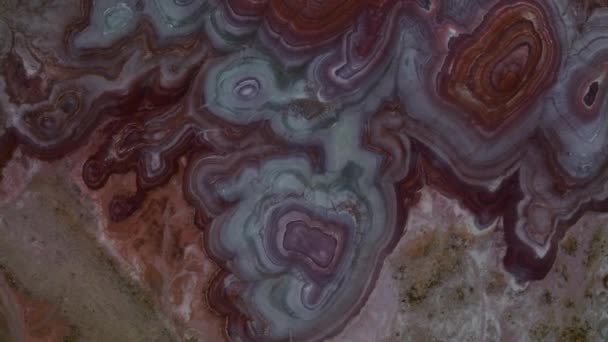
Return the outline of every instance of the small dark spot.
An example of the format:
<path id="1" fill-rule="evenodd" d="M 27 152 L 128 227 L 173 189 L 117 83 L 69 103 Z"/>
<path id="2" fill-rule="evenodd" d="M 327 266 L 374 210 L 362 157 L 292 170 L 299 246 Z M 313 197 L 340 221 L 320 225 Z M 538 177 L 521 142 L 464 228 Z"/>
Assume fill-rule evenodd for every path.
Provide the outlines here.
<path id="1" fill-rule="evenodd" d="M 567 237 L 561 244 L 561 246 L 563 250 L 566 254 L 570 256 L 574 256 L 576 254 L 578 247 L 578 241 L 573 237 Z"/>
<path id="2" fill-rule="evenodd" d="M 80 105 L 78 97 L 73 93 L 68 93 L 63 95 L 62 95 L 60 99 L 59 100 L 59 104 L 58 108 L 64 113 L 67 114 L 71 114 L 75 113 L 78 109 L 79 105 Z"/>
<path id="3" fill-rule="evenodd" d="M 113 197 L 110 203 L 109 208 L 109 213 L 110 219 L 114 222 L 120 222 L 125 220 L 131 216 L 141 205 L 145 197 L 143 193 L 139 193 L 132 196 L 121 195 L 117 195 Z"/>
<path id="4" fill-rule="evenodd" d="M 100 161 L 92 158 L 87 160 L 83 166 L 83 179 L 87 186 L 92 189 L 98 189 L 102 187 L 108 179 L 109 175 L 108 168 L 109 170 L 110 165 L 106 165 L 106 162 Z"/>
<path id="5" fill-rule="evenodd" d="M 604 288 L 608 289 L 608 274 L 606 274 L 603 278 L 603 284 Z"/>
<path id="6" fill-rule="evenodd" d="M 549 305 L 553 303 L 553 297 L 550 291 L 546 290 L 545 290 L 541 296 L 541 301 L 544 305 L 545 304 Z"/>
<path id="7" fill-rule="evenodd" d="M 593 297 L 593 292 L 591 288 L 591 286 L 588 286 L 585 290 L 584 294 L 584 298 L 588 299 L 592 299 Z"/>
<path id="8" fill-rule="evenodd" d="M 584 102 L 586 106 L 590 107 L 594 104 L 597 94 L 599 90 L 599 83 L 596 81 L 589 85 L 588 90 L 583 99 Z"/>
<path id="9" fill-rule="evenodd" d="M 462 287 L 461 287 L 456 290 L 456 299 L 461 302 L 463 302 L 466 298 L 465 292 L 464 291 Z"/>

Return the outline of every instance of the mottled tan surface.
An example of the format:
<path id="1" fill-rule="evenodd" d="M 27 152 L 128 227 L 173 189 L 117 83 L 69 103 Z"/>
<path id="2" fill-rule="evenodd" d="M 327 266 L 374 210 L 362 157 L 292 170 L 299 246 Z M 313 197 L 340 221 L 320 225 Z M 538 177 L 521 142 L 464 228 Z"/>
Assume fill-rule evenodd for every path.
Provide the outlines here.
<path id="1" fill-rule="evenodd" d="M 412 212 L 407 233 L 385 263 L 379 282 L 362 313 L 335 341 L 353 342 L 374 341 L 392 342 L 427 341 L 502 341 L 591 342 L 608 340 L 608 230 L 606 226 L 608 215 L 588 214 L 570 230 L 563 243 L 553 270 L 544 280 L 525 284 L 517 284 L 502 270 L 501 260 L 504 250 L 499 220 L 494 229 L 481 232 L 475 229 L 470 215 L 454 202 L 429 189 L 423 192 L 422 200 Z"/>
<path id="2" fill-rule="evenodd" d="M 98 223 L 92 211 L 92 205 L 83 199 L 76 187 L 67 181 L 65 174 L 51 172 L 49 168 L 43 168 L 32 180 L 23 193 L 0 207 L 0 264 L 30 297 L 51 302 L 73 328 L 67 340 L 72 341 L 170 341 L 174 340 L 160 315 L 156 312 L 154 302 L 121 271 L 95 240 L 94 233 Z"/>
<path id="3" fill-rule="evenodd" d="M 5 270 L 1 270 L 0 275 L 0 341 L 48 342 L 63 341 L 69 341 L 76 331 L 65 319 L 60 311 L 56 306 L 45 302 L 34 300 L 17 282 L 12 274 Z"/>

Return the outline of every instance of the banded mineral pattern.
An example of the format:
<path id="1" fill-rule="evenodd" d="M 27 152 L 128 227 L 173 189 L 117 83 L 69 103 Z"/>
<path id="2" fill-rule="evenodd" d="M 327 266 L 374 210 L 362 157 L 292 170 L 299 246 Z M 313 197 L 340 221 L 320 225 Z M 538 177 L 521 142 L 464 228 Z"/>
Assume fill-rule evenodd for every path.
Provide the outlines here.
<path id="1" fill-rule="evenodd" d="M 495 242 L 477 246 L 499 259 L 487 276 L 498 272 L 520 286 L 550 278 L 569 230 L 588 212 L 608 213 L 608 4 L 598 0 L 116 0 L 0 1 L 0 202 L 10 203 L 27 187 L 35 173 L 59 175 L 65 169 L 82 198 L 102 204 L 89 229 L 114 257 L 138 276 L 184 341 L 196 330 L 201 341 L 319 341 L 331 338 L 348 341 L 346 328 L 364 312 L 393 252 L 418 229 L 413 212 L 429 194 L 452 202 L 472 217 L 475 234 L 492 234 Z M 0 303 L 10 311 L 0 323 L 23 325 L 17 302 L 27 300 L 0 278 Z M 413 265 L 426 266 L 417 253 L 408 252 Z M 408 299 L 424 299 L 428 290 L 417 289 Z M 27 334 L 25 327 L 11 326 L 9 334 Z M 221 331 L 204 335 L 210 326 L 222 326 Z M 65 335 L 66 324 L 61 325 L 52 332 Z M 495 340 L 517 340 L 506 333 Z M 428 246 L 443 246 L 440 238 Z"/>

